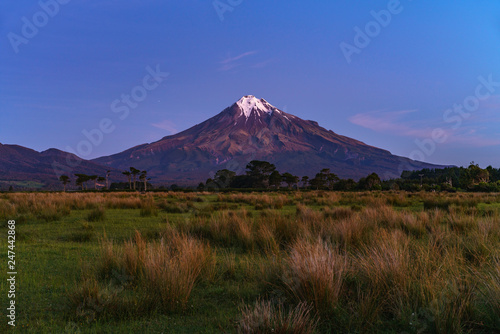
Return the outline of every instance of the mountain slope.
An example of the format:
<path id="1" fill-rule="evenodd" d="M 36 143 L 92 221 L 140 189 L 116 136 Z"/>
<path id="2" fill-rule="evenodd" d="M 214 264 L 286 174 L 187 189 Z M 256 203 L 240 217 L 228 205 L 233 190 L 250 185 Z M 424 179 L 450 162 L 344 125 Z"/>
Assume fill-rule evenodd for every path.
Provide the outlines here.
<path id="1" fill-rule="evenodd" d="M 187 183 L 206 180 L 218 170 L 226 168 L 242 174 L 248 162 L 255 159 L 273 162 L 281 172 L 287 171 L 300 176 L 305 175 L 311 176 L 323 168 L 329 168 L 341 177 L 358 179 L 376 171 L 382 178 L 398 177 L 403 169 L 438 168 L 442 166 L 421 163 L 393 155 L 388 151 L 377 148 L 338 134 L 320 127 L 317 122 L 304 120 L 276 108 L 263 99 L 258 99 L 250 95 L 244 97 L 217 115 L 191 128 L 153 143 L 141 145 L 111 156 L 94 159 L 96 163 L 125 170 L 131 166 L 147 170 L 154 180 Z"/>
<path id="2" fill-rule="evenodd" d="M 16 145 L 4 145 L 0 143 L 0 181 L 34 181 L 45 185 L 46 189 L 60 189 L 61 187 L 58 179 L 60 175 L 65 174 L 74 179 L 74 173 L 82 173 L 90 175 L 96 175 L 103 176 L 108 168 L 94 162 L 83 160 L 72 154 L 55 149 L 50 149 L 42 152 L 38 152 L 31 149 Z"/>

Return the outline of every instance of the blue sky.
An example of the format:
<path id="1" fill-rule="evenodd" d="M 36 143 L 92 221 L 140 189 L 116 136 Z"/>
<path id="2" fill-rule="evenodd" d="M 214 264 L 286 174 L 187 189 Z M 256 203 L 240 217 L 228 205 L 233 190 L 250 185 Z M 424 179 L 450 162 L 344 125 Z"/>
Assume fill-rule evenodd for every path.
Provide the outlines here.
<path id="1" fill-rule="evenodd" d="M 244 95 L 253 94 L 294 115 L 318 121 L 323 127 L 400 155 L 435 163 L 466 165 L 470 162 L 500 167 L 500 3 L 495 0 L 473 1 L 431 0 L 341 1 L 185 0 L 181 1 L 44 0 L 0 3 L 0 143 L 17 144 L 41 151 L 52 147 L 74 151 L 86 159 L 107 155 L 184 130 L 215 115 Z M 140 99 L 127 105 L 122 98 L 133 93 Z M 87 139 L 84 130 L 94 139 L 91 147 L 78 146 Z M 342 45 L 357 49 L 347 58 Z M 150 72 L 169 73 L 155 81 Z M 356 38 L 359 31 L 366 36 Z"/>

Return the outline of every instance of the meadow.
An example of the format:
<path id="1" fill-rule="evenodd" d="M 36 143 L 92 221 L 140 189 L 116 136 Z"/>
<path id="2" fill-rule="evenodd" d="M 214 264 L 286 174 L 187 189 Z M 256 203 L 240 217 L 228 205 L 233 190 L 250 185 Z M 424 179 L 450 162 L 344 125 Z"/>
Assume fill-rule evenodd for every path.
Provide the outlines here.
<path id="1" fill-rule="evenodd" d="M 392 333 L 500 333 L 500 194 L 445 193 L 292 191 L 268 193 L 192 193 L 172 192 L 143 194 L 127 192 L 117 193 L 0 193 L 0 251 L 7 254 L 8 220 L 16 220 L 17 313 L 16 328 L 9 327 L 4 314 L 0 326 L 1 332 L 24 333 Z M 7 312 L 7 257 L 2 255 L 0 276 L 2 314 Z"/>

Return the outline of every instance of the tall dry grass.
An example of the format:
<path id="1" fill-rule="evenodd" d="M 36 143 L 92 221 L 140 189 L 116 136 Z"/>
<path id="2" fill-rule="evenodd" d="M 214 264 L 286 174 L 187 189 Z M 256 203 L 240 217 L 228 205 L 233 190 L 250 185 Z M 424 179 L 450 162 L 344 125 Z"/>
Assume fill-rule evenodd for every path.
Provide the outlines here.
<path id="1" fill-rule="evenodd" d="M 290 334 L 310 334 L 314 333 L 317 326 L 318 321 L 312 313 L 312 308 L 305 303 L 301 303 L 286 312 L 281 305 L 275 306 L 269 301 L 258 300 L 253 307 L 245 306 L 242 309 L 242 315 L 238 325 L 238 333 L 247 334 L 263 334 L 267 333 Z"/>
<path id="2" fill-rule="evenodd" d="M 292 247 L 287 262 L 289 270 L 283 277 L 283 282 L 286 289 L 295 299 L 313 304 L 317 310 L 331 309 L 337 307 L 349 266 L 349 262 L 346 256 L 339 251 L 330 247 L 323 242 L 319 241 L 314 243 L 304 242 L 297 242 Z"/>
<path id="3" fill-rule="evenodd" d="M 141 216 L 154 220 L 159 209 L 167 213 L 183 213 L 186 219 L 163 219 L 169 228 L 148 241 L 139 234 L 121 245 L 106 239 L 101 242 L 100 257 L 91 277 L 82 281 L 82 285 L 72 298 L 74 304 L 84 305 L 83 310 L 99 305 L 97 314 L 151 313 L 155 311 L 168 312 L 187 309 L 192 291 L 203 276 L 213 277 L 216 270 L 214 252 L 208 244 L 225 252 L 218 269 L 222 276 L 207 282 L 214 285 L 221 279 L 236 280 L 243 278 L 258 281 L 264 295 L 280 296 L 291 309 L 309 304 L 313 314 L 320 314 L 319 330 L 343 332 L 378 332 L 390 323 L 392 331 L 441 333 L 492 332 L 499 330 L 500 298 L 500 194 L 448 194 L 388 192 L 338 193 L 320 191 L 285 194 L 219 194 L 209 199 L 202 194 L 167 193 L 154 195 L 150 197 L 127 193 L 95 194 L 11 194 L 0 198 L 0 216 L 30 215 L 38 219 L 56 220 L 74 210 L 91 210 L 122 208 L 141 210 Z M 276 328 L 282 328 L 275 324 L 293 322 L 287 314 L 295 314 L 292 318 L 303 319 L 300 311 L 282 311 L 265 301 L 255 306 L 246 308 L 242 316 L 249 329 L 260 319 Z"/>
<path id="4" fill-rule="evenodd" d="M 100 256 L 93 270 L 93 275 L 85 274 L 81 284 L 70 296 L 73 308 L 88 308 L 89 304 L 99 305 L 101 316 L 125 317 L 132 313 L 141 314 L 148 314 L 155 311 L 164 312 L 172 312 L 186 310 L 188 306 L 190 296 L 195 286 L 200 280 L 203 273 L 206 280 L 213 276 L 215 265 L 215 253 L 209 246 L 195 239 L 179 233 L 171 233 L 169 240 L 163 239 L 147 243 L 137 231 L 135 237 L 119 246 L 115 245 L 112 240 L 105 238 L 100 240 Z M 108 286 L 118 286 L 117 293 L 113 298 L 112 308 L 108 310 L 106 304 L 102 302 L 102 291 L 106 291 Z M 135 303 L 130 302 L 131 295 L 134 297 Z"/>

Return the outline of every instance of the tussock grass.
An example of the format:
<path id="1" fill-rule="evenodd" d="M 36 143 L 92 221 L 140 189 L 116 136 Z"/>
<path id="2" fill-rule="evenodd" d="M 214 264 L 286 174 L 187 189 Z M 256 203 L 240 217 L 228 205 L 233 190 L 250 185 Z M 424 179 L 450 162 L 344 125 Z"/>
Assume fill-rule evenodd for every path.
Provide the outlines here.
<path id="1" fill-rule="evenodd" d="M 337 307 L 342 290 L 344 282 L 349 266 L 349 261 L 345 255 L 320 241 L 313 243 L 299 241 L 292 246 L 287 262 L 289 270 L 283 278 L 283 282 L 287 291 L 297 300 L 312 303 L 317 310 L 329 310 Z"/>
<path id="2" fill-rule="evenodd" d="M 106 216 L 106 211 L 104 207 L 99 207 L 92 209 L 87 215 L 87 220 L 90 222 L 95 222 L 104 221 Z"/>
<path id="3" fill-rule="evenodd" d="M 86 274 L 80 286 L 75 293 L 70 295 L 72 306 L 77 308 L 86 307 L 90 304 L 98 305 L 101 311 L 98 315 L 123 318 L 131 314 L 150 314 L 154 312 L 173 312 L 187 310 L 189 298 L 195 285 L 200 279 L 202 272 L 207 280 L 214 276 L 215 254 L 210 247 L 197 240 L 178 233 L 173 233 L 168 240 L 162 239 L 158 241 L 146 242 L 137 230 L 134 239 L 126 241 L 122 246 L 116 246 L 111 239 L 103 238 L 100 242 L 100 257 L 94 269 L 93 275 Z M 116 294 L 112 296 L 112 302 L 102 303 L 102 286 L 118 286 Z M 136 303 L 132 305 L 129 301 L 130 293 L 135 294 Z"/>
<path id="4" fill-rule="evenodd" d="M 24 262 L 26 272 L 40 273 L 39 263 L 50 263 L 52 272 L 69 277 L 74 274 L 80 256 L 93 259 L 93 264 L 82 268 L 83 275 L 66 296 L 49 295 L 46 282 L 22 282 L 25 289 L 36 289 L 43 298 L 33 297 L 26 312 L 36 311 L 67 300 L 69 305 L 63 319 L 54 313 L 53 317 L 64 323 L 69 318 L 82 325 L 82 332 L 110 332 L 102 326 L 145 323 L 158 323 L 157 331 L 165 331 L 162 321 L 168 318 L 168 331 L 203 331 L 205 323 L 210 323 L 210 331 L 233 332 L 281 332 L 400 333 L 492 333 L 500 331 L 499 317 L 500 311 L 500 194 L 373 192 L 353 192 L 303 191 L 290 193 L 226 193 L 222 194 L 169 192 L 144 195 L 136 193 L 103 193 L 5 194 L 0 197 L 0 217 L 19 220 L 19 249 L 41 249 L 33 263 Z M 45 332 L 44 328 L 35 324 L 32 332 Z M 63 326 L 56 328 L 53 332 L 65 332 Z M 237 311 L 236 305 L 248 305 Z M 62 247 L 56 253 L 51 247 Z M 40 315 L 37 322 L 46 323 Z"/>
<path id="5" fill-rule="evenodd" d="M 242 309 L 242 315 L 238 325 L 238 333 L 247 334 L 275 333 L 284 334 L 310 334 L 314 333 L 317 326 L 318 321 L 312 314 L 312 308 L 305 303 L 300 303 L 289 311 L 285 311 L 281 305 L 275 306 L 269 301 L 258 300 L 253 307 L 245 306 Z"/>
<path id="6" fill-rule="evenodd" d="M 152 196 L 147 196 L 149 197 L 141 201 L 140 208 L 140 216 L 143 217 L 158 216 L 159 211 Z"/>
<path id="7" fill-rule="evenodd" d="M 254 193 L 248 194 L 239 193 L 237 194 L 224 195 L 218 194 L 218 202 L 242 203 L 254 206 L 256 210 L 271 209 L 279 209 L 283 208 L 283 206 L 292 204 L 292 200 L 289 199 L 286 195 L 278 194 L 269 195 L 269 194 Z"/>

